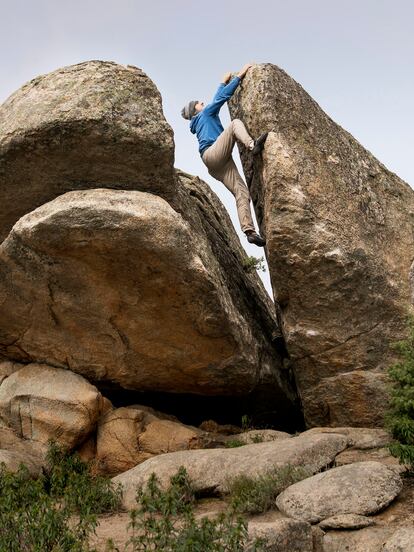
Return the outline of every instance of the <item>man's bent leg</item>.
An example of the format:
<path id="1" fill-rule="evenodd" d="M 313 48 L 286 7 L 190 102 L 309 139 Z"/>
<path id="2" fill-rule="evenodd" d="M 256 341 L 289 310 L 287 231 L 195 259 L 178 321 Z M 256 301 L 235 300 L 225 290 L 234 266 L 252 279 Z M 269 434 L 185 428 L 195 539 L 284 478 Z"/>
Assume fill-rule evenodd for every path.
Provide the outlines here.
<path id="1" fill-rule="evenodd" d="M 220 179 L 224 184 L 232 193 L 235 197 L 236 201 L 237 210 L 241 228 L 243 232 L 250 231 L 255 231 L 254 225 L 250 208 L 250 194 L 248 189 L 238 171 L 233 159 L 230 159 L 224 167 L 221 174 L 222 178 Z"/>
<path id="2" fill-rule="evenodd" d="M 252 138 L 248 133 L 243 122 L 239 119 L 234 119 L 231 124 L 232 125 L 234 134 L 237 140 L 239 140 L 248 149 L 253 140 Z"/>
<path id="3" fill-rule="evenodd" d="M 227 161 L 231 159 L 231 155 L 235 144 L 236 139 L 242 142 L 248 148 L 250 144 L 253 141 L 241 120 L 235 119 L 230 124 L 219 136 L 214 143 L 214 144 L 207 149 L 203 156 L 203 160 L 207 166 L 213 170 L 221 170 Z"/>

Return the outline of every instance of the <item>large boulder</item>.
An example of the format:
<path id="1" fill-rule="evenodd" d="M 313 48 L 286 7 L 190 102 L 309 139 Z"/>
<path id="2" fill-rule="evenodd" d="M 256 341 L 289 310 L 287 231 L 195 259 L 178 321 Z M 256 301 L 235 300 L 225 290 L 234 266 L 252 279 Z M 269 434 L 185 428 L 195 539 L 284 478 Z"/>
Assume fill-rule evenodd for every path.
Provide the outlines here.
<path id="1" fill-rule="evenodd" d="M 81 442 L 95 429 L 97 421 L 105 406 L 101 393 L 81 376 L 70 371 L 41 364 L 28 364 L 6 378 L 0 386 L 0 418 L 4 423 L 15 431 L 19 437 L 46 445 L 50 439 L 70 449 Z"/>
<path id="2" fill-rule="evenodd" d="M 267 254 L 274 295 L 281 308 L 283 326 L 305 412 L 308 425 L 379 425 L 382 420 L 385 384 L 383 373 L 394 359 L 390 343 L 404 336 L 407 311 L 412 301 L 409 279 L 414 247 L 414 192 L 409 185 L 389 171 L 348 133 L 332 121 L 300 86 L 282 70 L 271 64 L 253 66 L 230 102 L 231 117 L 243 119 L 252 137 L 269 131 L 262 158 L 253 162 L 251 154 L 242 148 L 241 154 L 261 229 L 267 240 Z M 372 411 L 372 399 L 381 395 L 381 409 L 377 400 Z M 365 379 L 358 374 L 369 371 Z M 345 386 L 346 396 L 339 400 Z"/>
<path id="3" fill-rule="evenodd" d="M 96 443 L 96 454 L 97 468 L 101 472 L 114 475 L 130 469 L 155 455 L 180 450 L 185 450 L 196 447 L 201 431 L 172 420 L 161 419 L 137 406 L 118 408 L 110 411 L 99 420 Z"/>
<path id="4" fill-rule="evenodd" d="M 395 470 L 376 462 L 369 461 L 355 463 L 335 468 L 306 479 L 290 486 L 277 497 L 276 503 L 280 511 L 290 517 L 313 523 L 341 514 L 358 514 L 362 515 L 373 514 L 385 507 L 398 495 L 402 488 L 402 482 L 400 476 Z"/>
<path id="5" fill-rule="evenodd" d="M 252 305 L 235 297 L 236 290 L 215 256 L 203 230 L 191 225 L 161 197 L 144 192 L 98 189 L 68 192 L 21 218 L 0 247 L 0 303 L 3 309 L 0 324 L 0 355 L 20 361 L 40 361 L 55 366 L 69 368 L 95 382 L 110 382 L 129 389 L 212 395 L 241 395 L 249 393 L 261 382 L 266 382 L 276 409 L 282 410 L 293 403 L 294 394 L 282 374 L 280 361 L 265 327 L 262 332 L 260 321 L 265 304 Z"/>
<path id="6" fill-rule="evenodd" d="M 173 164 L 174 154 L 173 132 L 163 116 L 161 97 L 156 87 L 142 70 L 132 66 L 124 66 L 112 62 L 90 61 L 60 69 L 34 79 L 15 92 L 0 106 L 0 204 L 8 207 L 0 213 L 0 242 L 4 239 L 15 222 L 24 214 L 68 190 L 102 187 L 147 190 L 169 197 L 173 195 L 175 184 Z"/>
<path id="7" fill-rule="evenodd" d="M 226 493 L 230 482 L 235 477 L 241 475 L 252 477 L 265 474 L 272 470 L 288 466 L 303 466 L 306 472 L 313 473 L 330 464 L 338 453 L 346 448 L 347 439 L 339 435 L 326 435 L 321 434 L 295 437 L 268 442 L 247 445 L 236 448 L 182 451 L 159 455 L 114 478 L 114 483 L 121 483 L 123 487 L 123 503 L 126 508 L 134 508 L 137 486 L 146 485 L 152 473 L 156 474 L 162 486 L 168 486 L 171 476 L 175 475 L 181 466 L 185 468 L 191 480 L 195 490 L 205 494 Z"/>

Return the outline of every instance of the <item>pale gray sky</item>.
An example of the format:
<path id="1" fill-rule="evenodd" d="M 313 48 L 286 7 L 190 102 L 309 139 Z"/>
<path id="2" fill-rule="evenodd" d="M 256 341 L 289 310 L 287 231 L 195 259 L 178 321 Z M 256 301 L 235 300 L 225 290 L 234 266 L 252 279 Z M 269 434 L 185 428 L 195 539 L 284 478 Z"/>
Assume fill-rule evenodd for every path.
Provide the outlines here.
<path id="1" fill-rule="evenodd" d="M 0 102 L 31 78 L 63 66 L 91 59 L 109 60 L 141 67 L 155 82 L 162 95 L 165 116 L 174 129 L 176 148 L 176 166 L 205 179 L 218 194 L 231 214 L 235 227 L 239 231 L 233 196 L 209 176 L 198 155 L 196 139 L 188 130 L 188 124 L 180 115 L 181 107 L 190 99 L 210 100 L 224 72 L 238 70 L 245 62 L 274 63 L 285 70 L 302 85 L 329 115 L 351 133 L 390 169 L 409 183 L 414 184 L 413 148 L 414 106 L 413 101 L 414 69 L 414 3 L 410 0 L 214 0 L 207 2 L 184 0 L 0 0 L 0 55 L 2 74 L 0 85 Z M 249 245 L 248 254 L 260 256 L 262 250 Z M 222 121 L 228 122 L 228 111 L 224 106 Z"/>

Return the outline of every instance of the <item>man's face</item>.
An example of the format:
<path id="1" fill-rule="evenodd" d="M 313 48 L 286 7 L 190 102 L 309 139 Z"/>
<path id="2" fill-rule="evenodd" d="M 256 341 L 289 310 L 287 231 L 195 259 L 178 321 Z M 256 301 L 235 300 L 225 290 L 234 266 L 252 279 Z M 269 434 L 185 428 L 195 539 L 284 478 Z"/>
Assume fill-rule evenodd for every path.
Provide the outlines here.
<path id="1" fill-rule="evenodd" d="M 202 111 L 204 108 L 204 102 L 199 102 L 195 104 L 195 109 L 197 113 Z"/>

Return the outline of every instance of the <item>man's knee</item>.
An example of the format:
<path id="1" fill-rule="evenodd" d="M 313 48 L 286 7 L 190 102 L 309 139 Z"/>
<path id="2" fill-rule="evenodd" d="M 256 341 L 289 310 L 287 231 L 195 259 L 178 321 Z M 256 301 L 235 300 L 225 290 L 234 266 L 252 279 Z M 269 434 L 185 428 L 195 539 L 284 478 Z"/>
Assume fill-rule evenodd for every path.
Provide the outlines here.
<path id="1" fill-rule="evenodd" d="M 236 187 L 237 195 L 241 197 L 239 198 L 246 198 L 249 202 L 251 198 L 250 193 L 245 183 L 243 182 L 237 182 Z"/>
<path id="2" fill-rule="evenodd" d="M 243 124 L 241 120 L 239 119 L 233 119 L 231 123 L 233 127 L 239 125 L 239 124 Z"/>
<path id="3" fill-rule="evenodd" d="M 226 176 L 223 172 L 223 171 L 218 168 L 214 167 L 210 167 L 212 168 L 208 168 L 208 172 L 210 176 L 211 176 L 215 179 L 223 183 L 225 182 Z"/>

